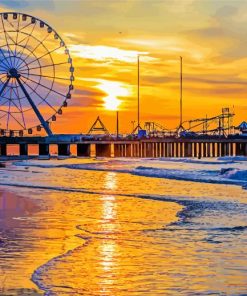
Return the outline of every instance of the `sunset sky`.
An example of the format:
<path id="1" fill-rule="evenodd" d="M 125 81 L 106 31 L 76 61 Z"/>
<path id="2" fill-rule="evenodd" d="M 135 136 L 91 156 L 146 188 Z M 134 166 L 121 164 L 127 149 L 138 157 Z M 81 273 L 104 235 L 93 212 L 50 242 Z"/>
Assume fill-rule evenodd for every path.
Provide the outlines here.
<path id="1" fill-rule="evenodd" d="M 133 120 L 137 120 L 137 54 L 140 54 L 140 71 L 141 123 L 148 121 L 155 121 L 168 128 L 175 128 L 179 122 L 179 57 L 183 55 L 184 87 L 184 120 L 200 117 L 217 115 L 223 107 L 233 107 L 236 114 L 233 124 L 237 125 L 243 120 L 247 120 L 247 102 L 246 98 L 247 84 L 247 1 L 183 0 L 121 0 L 116 1 L 72 0 L 28 0 L 1 0 L 0 11 L 14 11 L 31 14 L 47 22 L 59 33 L 69 47 L 75 69 L 75 88 L 71 102 L 57 122 L 52 124 L 53 132 L 87 132 L 98 114 L 111 132 L 115 131 L 116 112 L 111 109 L 119 105 L 120 129 L 123 133 L 131 131 Z"/>

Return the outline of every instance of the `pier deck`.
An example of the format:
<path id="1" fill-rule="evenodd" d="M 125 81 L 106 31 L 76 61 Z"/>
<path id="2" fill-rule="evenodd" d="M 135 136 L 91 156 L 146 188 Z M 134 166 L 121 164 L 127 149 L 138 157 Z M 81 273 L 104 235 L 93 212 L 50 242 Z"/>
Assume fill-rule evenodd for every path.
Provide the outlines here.
<path id="1" fill-rule="evenodd" d="M 70 156 L 70 145 L 77 145 L 77 156 L 86 157 L 92 156 L 92 150 L 95 150 L 95 156 L 102 157 L 161 157 L 207 157 L 234 156 L 247 156 L 247 137 L 242 136 L 229 138 L 221 137 L 180 138 L 161 138 L 123 139 L 107 139 L 103 137 L 96 139 L 86 139 L 81 135 L 56 135 L 49 137 L 0 137 L 0 156 L 8 156 L 8 145 L 19 145 L 19 156 L 28 156 L 28 145 L 38 145 L 39 156 L 49 156 L 50 152 L 50 145 L 57 145 L 58 149 L 58 156 Z"/>

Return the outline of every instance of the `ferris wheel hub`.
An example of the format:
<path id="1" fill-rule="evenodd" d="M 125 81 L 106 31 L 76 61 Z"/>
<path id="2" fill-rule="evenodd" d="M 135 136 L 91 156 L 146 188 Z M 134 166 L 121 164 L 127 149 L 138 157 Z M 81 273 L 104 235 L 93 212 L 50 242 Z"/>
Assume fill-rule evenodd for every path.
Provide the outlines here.
<path id="1" fill-rule="evenodd" d="M 8 78 L 20 78 L 21 75 L 19 74 L 16 68 L 11 68 L 8 72 Z"/>

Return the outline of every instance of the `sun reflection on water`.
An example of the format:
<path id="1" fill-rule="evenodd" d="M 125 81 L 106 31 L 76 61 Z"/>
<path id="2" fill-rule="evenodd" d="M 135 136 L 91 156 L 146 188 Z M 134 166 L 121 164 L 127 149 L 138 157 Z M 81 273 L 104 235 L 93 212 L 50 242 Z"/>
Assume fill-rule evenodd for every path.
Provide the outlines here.
<path id="1" fill-rule="evenodd" d="M 114 172 L 107 172 L 105 176 L 105 184 L 104 184 L 106 189 L 108 189 L 112 190 L 117 188 L 117 184 L 116 173 Z"/>
<path id="2" fill-rule="evenodd" d="M 108 195 L 106 196 L 102 196 L 100 200 L 102 201 L 102 212 L 101 219 L 103 223 L 101 223 L 101 229 L 104 239 L 100 240 L 99 247 L 99 258 L 98 258 L 101 268 L 102 276 L 99 282 L 99 288 L 102 293 L 106 293 L 109 287 L 113 286 L 116 280 L 115 272 L 117 268 L 117 245 L 115 239 L 117 228 L 117 220 L 118 208 L 116 198 L 115 196 Z M 110 190 L 114 190 L 117 186 L 116 173 L 110 172 L 105 175 L 105 181 L 104 185 L 106 189 Z"/>

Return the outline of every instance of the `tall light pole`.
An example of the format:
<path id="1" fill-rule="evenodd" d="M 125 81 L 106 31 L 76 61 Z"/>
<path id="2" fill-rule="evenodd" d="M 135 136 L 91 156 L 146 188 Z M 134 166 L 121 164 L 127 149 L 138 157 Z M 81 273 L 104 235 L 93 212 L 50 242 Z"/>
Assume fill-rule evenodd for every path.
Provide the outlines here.
<path id="1" fill-rule="evenodd" d="M 140 67 L 139 61 L 139 57 L 140 57 L 138 53 L 137 58 L 137 62 L 138 74 L 137 72 L 138 76 L 137 74 L 138 78 L 138 86 L 137 90 L 138 102 L 138 123 L 136 124 L 138 124 L 137 128 L 139 132 L 140 126 L 140 72 L 139 65 Z"/>
<path id="2" fill-rule="evenodd" d="M 182 58 L 180 55 L 180 125 L 178 126 L 182 127 L 183 118 L 182 109 L 183 105 L 182 98 L 182 90 L 183 84 L 182 86 L 183 81 L 182 66 Z"/>
<path id="3" fill-rule="evenodd" d="M 179 125 L 177 129 L 177 134 L 180 135 L 178 134 L 182 131 L 184 131 L 183 122 L 183 74 L 182 69 L 183 71 L 182 65 L 183 59 L 181 55 L 180 57 L 180 116 Z"/>
<path id="4" fill-rule="evenodd" d="M 142 129 L 140 125 L 140 56 L 138 53 L 137 58 L 137 125 L 133 130 L 132 134 L 133 134 L 137 131 L 141 130 Z"/>
<path id="5" fill-rule="evenodd" d="M 117 139 L 119 138 L 119 113 L 117 108 L 116 113 L 116 125 Z"/>

